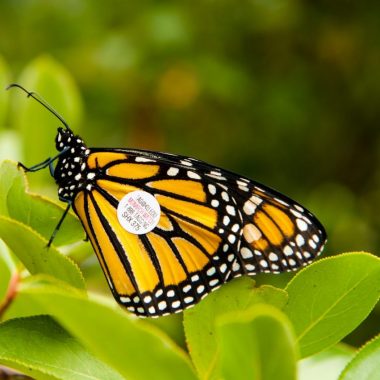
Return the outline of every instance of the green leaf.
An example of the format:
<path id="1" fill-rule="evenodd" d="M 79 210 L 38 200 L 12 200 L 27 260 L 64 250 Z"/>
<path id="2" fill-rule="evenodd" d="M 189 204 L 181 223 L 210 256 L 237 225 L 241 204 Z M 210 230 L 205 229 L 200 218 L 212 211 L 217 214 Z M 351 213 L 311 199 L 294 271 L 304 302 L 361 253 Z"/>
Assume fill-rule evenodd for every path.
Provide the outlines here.
<path id="1" fill-rule="evenodd" d="M 113 380 L 123 380 L 122 376 L 102 362 L 84 348 L 76 339 L 71 336 L 58 324 L 48 316 L 33 317 L 10 320 L 0 324 L 0 362 L 4 365 L 17 369 L 34 378 L 45 380 L 88 380 L 92 379 Z"/>
<path id="2" fill-rule="evenodd" d="M 154 326 L 167 334 L 176 344 L 186 350 L 186 340 L 184 335 L 183 324 L 183 313 L 178 314 L 173 314 L 165 316 L 158 318 L 147 318 L 146 322 Z"/>
<path id="3" fill-rule="evenodd" d="M 362 322 L 374 307 L 379 297 L 380 291 L 380 259 L 368 253 L 349 253 L 321 260 L 300 271 L 289 283 L 285 289 L 289 294 L 288 302 L 284 310 L 294 325 L 302 357 L 311 355 L 329 347 L 338 342 Z"/>
<path id="4" fill-rule="evenodd" d="M 353 356 L 354 354 L 354 350 L 346 345 L 339 344 L 305 359 L 304 359 L 299 362 L 299 380 L 321 380 L 321 374 L 323 374 L 323 380 L 336 380 L 343 369 Z"/>
<path id="5" fill-rule="evenodd" d="M 7 86 L 10 82 L 10 74 L 9 69 L 5 61 L 1 55 L 0 58 L 0 128 L 4 128 L 8 109 L 9 95 L 6 91 L 4 91 Z"/>
<path id="6" fill-rule="evenodd" d="M 217 353 L 217 344 L 215 336 L 215 320 L 219 316 L 229 312 L 245 310 L 258 303 L 267 303 L 282 309 L 286 302 L 286 293 L 282 290 L 269 286 L 263 286 L 259 288 L 254 288 L 254 281 L 248 276 L 233 280 L 208 296 L 193 308 L 184 312 L 184 323 L 185 333 L 190 353 L 194 364 L 201 377 L 208 374 L 212 371 Z"/>
<path id="7" fill-rule="evenodd" d="M 13 185 L 17 178 L 20 174 L 16 169 L 16 164 L 9 161 L 3 161 L 0 166 L 0 176 L 1 180 L 0 183 L 0 215 L 9 216 L 7 201 L 8 194 L 10 189 Z"/>
<path id="8" fill-rule="evenodd" d="M 26 294 L 43 308 L 46 313 L 50 314 L 86 347 L 99 358 L 113 367 L 127 379 L 148 379 L 163 380 L 172 379 L 195 380 L 195 376 L 188 356 L 178 347 L 161 331 L 140 319 L 124 311 L 114 304 L 96 299 L 89 299 L 78 293 L 74 293 L 51 286 L 37 284 L 28 288 L 21 289 L 21 293 Z"/>
<path id="9" fill-rule="evenodd" d="M 210 377 L 215 378 L 220 378 L 228 380 L 244 380 L 248 379 L 257 380 L 296 380 L 296 368 L 297 350 L 294 333 L 287 317 L 280 310 L 268 305 L 259 304 L 246 311 L 228 314 L 220 318 L 217 323 L 217 338 L 219 349 L 219 354 L 216 365 L 216 373 Z"/>
<path id="10" fill-rule="evenodd" d="M 81 117 L 82 105 L 78 89 L 70 73 L 59 63 L 48 55 L 42 55 L 29 64 L 22 73 L 19 80 L 20 84 L 30 91 L 33 91 L 43 98 L 59 113 L 64 117 L 74 130 L 78 132 L 78 124 Z M 25 164 L 31 166 L 41 162 L 48 158 L 56 154 L 55 147 L 55 137 L 60 121 L 47 110 L 42 107 L 39 103 L 31 98 L 26 98 L 25 94 L 16 89 L 12 89 L 13 93 L 19 91 L 15 97 L 16 103 L 15 124 L 20 131 L 23 139 Z M 45 169 L 39 174 L 34 172 L 33 179 L 34 183 L 41 181 L 51 181 L 49 170 Z"/>
<path id="11" fill-rule="evenodd" d="M 43 197 L 28 192 L 26 177 L 23 171 L 17 168 L 17 164 L 10 161 L 3 161 L 0 167 L 0 177 L 3 181 L 0 185 L 0 214 L 9 216 L 31 227 L 48 240 L 51 236 L 53 232 L 64 212 L 64 208 L 53 202 Z M 74 214 L 69 213 L 66 217 L 62 225 L 53 242 L 57 246 L 65 244 L 69 244 L 83 239 L 84 235 L 83 229 L 79 220 Z"/>
<path id="12" fill-rule="evenodd" d="M 338 380 L 378 380 L 380 372 L 380 335 L 379 335 L 369 342 L 362 348 L 360 350 L 347 366 L 344 370 Z"/>
<path id="13" fill-rule="evenodd" d="M 53 247 L 46 248 L 47 241 L 29 227 L 19 222 L 0 215 L 0 237 L 20 260 L 31 274 L 46 273 L 78 288 L 84 288 L 84 279 L 77 265 L 68 258 L 61 254 Z"/>

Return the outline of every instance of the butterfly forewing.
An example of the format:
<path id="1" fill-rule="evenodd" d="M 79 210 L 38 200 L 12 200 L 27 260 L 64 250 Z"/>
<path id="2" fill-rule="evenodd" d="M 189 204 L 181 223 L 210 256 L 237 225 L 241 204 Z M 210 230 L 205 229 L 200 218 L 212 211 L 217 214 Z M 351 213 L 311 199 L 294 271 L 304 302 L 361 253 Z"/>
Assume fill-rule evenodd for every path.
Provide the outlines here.
<path id="1" fill-rule="evenodd" d="M 161 153 L 133 150 L 107 150 L 93 149 L 87 158 L 87 168 L 94 178 L 93 184 L 77 194 L 73 206 L 81 220 L 95 250 L 107 279 L 116 299 L 134 313 L 147 316 L 158 316 L 180 311 L 194 304 L 210 292 L 229 280 L 244 273 L 275 272 L 294 269 L 308 262 L 319 253 L 325 240 L 323 229 L 311 214 L 295 203 L 275 192 L 244 178 L 193 159 Z M 118 221 L 116 211 L 121 198 L 135 190 L 142 190 L 155 196 L 161 208 L 160 218 L 156 227 L 146 234 L 136 235 L 125 230 Z"/>

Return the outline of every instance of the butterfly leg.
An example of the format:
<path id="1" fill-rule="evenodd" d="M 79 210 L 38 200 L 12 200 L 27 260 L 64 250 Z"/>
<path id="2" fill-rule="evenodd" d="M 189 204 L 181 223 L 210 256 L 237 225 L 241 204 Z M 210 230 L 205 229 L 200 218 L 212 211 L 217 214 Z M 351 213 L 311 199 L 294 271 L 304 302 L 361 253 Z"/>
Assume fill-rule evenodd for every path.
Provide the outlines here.
<path id="1" fill-rule="evenodd" d="M 24 171 L 29 172 L 35 172 L 45 168 L 49 165 L 50 172 L 53 176 L 54 170 L 52 163 L 68 150 L 69 148 L 67 147 L 60 152 L 55 156 L 51 158 L 48 158 L 42 162 L 33 166 L 28 168 L 24 164 L 20 162 L 18 163 L 18 167 L 21 167 Z"/>
<path id="2" fill-rule="evenodd" d="M 54 169 L 53 161 L 50 161 L 49 166 L 50 175 L 53 177 L 54 177 L 55 167 Z"/>
<path id="3" fill-rule="evenodd" d="M 38 171 L 46 167 L 51 163 L 53 159 L 51 158 L 49 158 L 44 161 L 38 164 L 28 168 L 23 164 L 20 162 L 18 163 L 18 167 L 20 167 L 26 172 L 33 172 Z"/>
<path id="4" fill-rule="evenodd" d="M 67 206 L 64 212 L 51 236 L 47 245 L 47 247 L 50 247 L 56 235 L 56 234 L 60 228 L 72 205 L 71 201 L 69 201 Z"/>

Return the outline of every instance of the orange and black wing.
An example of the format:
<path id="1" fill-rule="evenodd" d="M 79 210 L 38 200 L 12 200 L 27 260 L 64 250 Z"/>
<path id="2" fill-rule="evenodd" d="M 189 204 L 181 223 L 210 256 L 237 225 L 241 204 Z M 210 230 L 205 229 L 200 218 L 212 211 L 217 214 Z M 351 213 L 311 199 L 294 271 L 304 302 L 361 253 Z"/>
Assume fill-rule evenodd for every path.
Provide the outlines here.
<path id="1" fill-rule="evenodd" d="M 322 250 L 326 237 L 322 226 L 309 212 L 296 203 L 278 193 L 252 181 L 194 159 L 169 154 L 135 150 L 110 150 L 92 149 L 87 161 L 87 168 L 96 174 L 94 185 L 77 194 L 73 205 L 91 241 L 116 300 L 133 313 L 143 316 L 159 316 L 180 311 L 194 304 L 222 284 L 237 276 L 262 272 L 278 272 L 292 270 L 308 263 Z M 159 222 L 153 230 L 145 234 L 137 235 L 126 231 L 118 221 L 117 208 L 121 199 L 133 190 L 142 190 L 154 196 L 160 205 L 161 211 Z"/>

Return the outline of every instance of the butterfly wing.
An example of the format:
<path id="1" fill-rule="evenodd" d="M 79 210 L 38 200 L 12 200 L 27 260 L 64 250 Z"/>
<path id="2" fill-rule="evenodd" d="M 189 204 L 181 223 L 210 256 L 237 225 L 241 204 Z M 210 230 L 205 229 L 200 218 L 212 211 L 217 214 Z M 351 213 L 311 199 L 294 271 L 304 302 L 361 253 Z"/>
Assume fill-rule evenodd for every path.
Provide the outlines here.
<path id="1" fill-rule="evenodd" d="M 94 248 L 116 300 L 138 315 L 147 316 L 158 316 L 180 311 L 196 303 L 210 292 L 229 280 L 244 273 L 275 272 L 295 269 L 313 259 L 321 250 L 326 238 L 322 226 L 308 211 L 286 197 L 252 181 L 194 159 L 162 153 L 137 150 L 110 150 L 92 149 L 87 161 L 88 170 L 94 174 L 93 184 L 77 194 L 74 203 L 74 210 L 80 218 Z M 157 226 L 147 234 L 137 235 L 126 231 L 119 223 L 116 210 L 121 199 L 133 190 L 142 190 L 154 195 L 161 208 L 161 215 Z"/>

